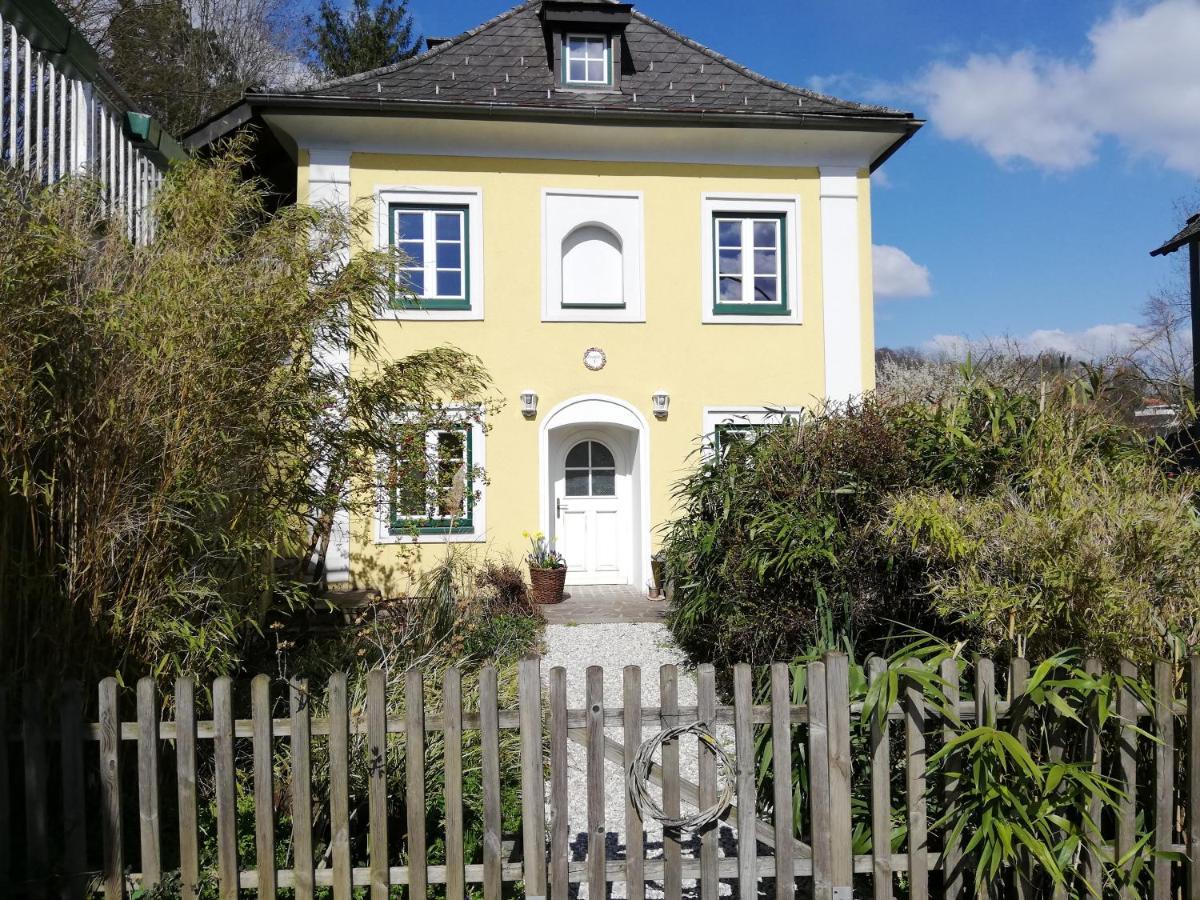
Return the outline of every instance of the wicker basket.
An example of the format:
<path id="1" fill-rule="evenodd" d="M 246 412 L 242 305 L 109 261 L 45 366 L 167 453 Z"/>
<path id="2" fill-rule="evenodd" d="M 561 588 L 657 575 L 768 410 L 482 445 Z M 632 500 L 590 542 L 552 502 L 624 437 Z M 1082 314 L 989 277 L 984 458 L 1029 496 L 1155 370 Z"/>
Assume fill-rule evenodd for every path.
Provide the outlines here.
<path id="1" fill-rule="evenodd" d="M 530 573 L 532 589 L 532 597 L 535 603 L 545 605 L 559 604 L 563 599 L 567 567 L 554 569 L 530 568 Z"/>

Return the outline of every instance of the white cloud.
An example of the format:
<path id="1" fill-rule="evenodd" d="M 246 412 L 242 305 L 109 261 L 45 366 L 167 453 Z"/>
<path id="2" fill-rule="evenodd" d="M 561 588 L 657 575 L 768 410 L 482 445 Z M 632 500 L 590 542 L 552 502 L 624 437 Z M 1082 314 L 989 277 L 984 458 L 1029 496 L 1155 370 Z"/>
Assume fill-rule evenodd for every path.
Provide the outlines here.
<path id="1" fill-rule="evenodd" d="M 888 245 L 874 245 L 872 251 L 874 278 L 874 297 L 879 298 L 908 298 L 929 296 L 932 292 L 929 269 L 913 260 L 907 253 L 896 247 Z"/>
<path id="2" fill-rule="evenodd" d="M 1021 337 L 987 338 L 969 338 L 965 336 L 940 334 L 925 342 L 923 349 L 933 354 L 961 358 L 969 352 L 993 348 L 1000 348 L 1032 354 L 1043 353 L 1063 354 L 1079 360 L 1102 360 L 1134 353 L 1142 349 L 1149 337 L 1147 330 L 1140 326 L 1129 323 L 1097 324 L 1081 331 L 1068 331 L 1061 329 L 1039 329 Z"/>
<path id="3" fill-rule="evenodd" d="M 1189 174 L 1200 174 L 1200 4 L 1194 0 L 1163 0 L 1133 9 L 1121 5 L 1088 32 L 1089 51 L 1082 62 L 1024 50 L 1009 55 L 973 54 L 960 64 L 936 63 L 917 81 L 917 89 L 929 108 L 931 121 L 945 136 L 977 145 L 1001 164 L 1022 160 L 1047 170 L 1066 171 L 1091 163 L 1103 138 L 1114 138 L 1132 154 L 1157 156 L 1170 167 Z"/>
<path id="4" fill-rule="evenodd" d="M 884 169 L 880 168 L 873 172 L 870 176 L 871 185 L 873 189 L 885 189 L 892 186 L 892 181 Z"/>

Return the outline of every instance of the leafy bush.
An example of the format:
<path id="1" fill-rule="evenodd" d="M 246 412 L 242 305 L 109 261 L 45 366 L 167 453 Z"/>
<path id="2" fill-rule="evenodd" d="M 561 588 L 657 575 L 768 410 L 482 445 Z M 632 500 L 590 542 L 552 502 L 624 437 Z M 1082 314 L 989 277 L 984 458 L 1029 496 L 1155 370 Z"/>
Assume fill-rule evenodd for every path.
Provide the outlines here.
<path id="1" fill-rule="evenodd" d="M 695 662 L 759 664 L 887 636 L 899 622 L 992 651 L 1011 638 L 1041 657 L 1072 645 L 1111 659 L 1126 652 L 1140 659 L 1200 642 L 1200 568 L 1194 565 L 1200 537 L 1195 476 L 1166 477 L 1161 450 L 1109 413 L 1103 377 L 1048 382 L 1037 394 L 990 383 L 968 368 L 940 403 L 873 399 L 769 429 L 755 440 L 730 445 L 720 458 L 707 459 L 677 486 L 678 515 L 668 528 L 663 546 L 675 585 L 669 620 L 676 639 Z"/>
<path id="2" fill-rule="evenodd" d="M 209 676 L 236 671 L 271 608 L 307 603 L 337 507 L 372 503 L 380 454 L 394 452 L 404 429 L 445 419 L 444 406 L 488 402 L 488 379 L 477 359 L 452 348 L 438 348 L 393 361 L 380 351 L 373 319 L 391 283 L 392 255 L 362 247 L 345 263 L 342 251 L 362 232 L 365 209 L 350 217 L 298 205 L 273 212 L 264 187 L 241 179 L 241 147 L 211 162 L 184 162 L 169 173 L 155 203 L 156 237 L 146 245 L 133 245 L 92 184 L 70 179 L 43 189 L 4 169 L 0 182 L 0 425 L 0 673 L 94 676 L 119 670 L 127 679 L 156 670 Z M 338 349 L 354 351 L 354 372 L 321 362 Z"/>

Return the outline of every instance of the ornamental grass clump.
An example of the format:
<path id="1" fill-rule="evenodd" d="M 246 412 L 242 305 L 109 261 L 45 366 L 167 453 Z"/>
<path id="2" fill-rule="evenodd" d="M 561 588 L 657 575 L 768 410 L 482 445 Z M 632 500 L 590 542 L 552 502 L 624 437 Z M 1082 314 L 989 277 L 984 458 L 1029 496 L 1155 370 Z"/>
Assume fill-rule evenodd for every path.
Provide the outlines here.
<path id="1" fill-rule="evenodd" d="M 0 405 L 0 675 L 72 675 L 88 678 L 117 671 L 129 679 L 145 673 L 233 674 L 243 667 L 264 623 L 310 601 L 338 506 L 366 513 L 376 503 L 380 458 L 394 452 L 405 428 L 442 422 L 447 407 L 485 408 L 490 396 L 488 376 L 476 358 L 446 346 L 392 360 L 382 352 L 373 321 L 390 294 L 394 258 L 358 243 L 369 231 L 364 209 L 350 216 L 299 205 L 273 210 L 265 186 L 241 178 L 246 148 L 236 144 L 214 161 L 187 161 L 172 168 L 153 204 L 154 239 L 136 246 L 87 181 L 69 179 L 43 188 L 8 170 L 0 173 Z M 328 361 L 353 352 L 353 370 Z"/>
<path id="2" fill-rule="evenodd" d="M 1016 650 L 1038 658 L 1072 646 L 1110 661 L 1127 654 L 1139 662 L 1200 647 L 1200 516 L 1196 515 L 1200 481 L 1195 474 L 1177 472 L 1163 446 L 1121 422 L 1108 398 L 1104 373 L 1044 380 L 1035 391 L 993 383 L 966 366 L 953 389 L 932 402 L 871 397 L 850 406 L 813 413 L 796 422 L 763 429 L 755 439 L 728 443 L 719 456 L 711 454 L 676 487 L 677 516 L 667 527 L 663 546 L 675 588 L 669 619 L 675 638 L 696 662 L 759 664 L 803 655 L 815 648 L 865 644 L 911 626 L 1000 655 Z"/>

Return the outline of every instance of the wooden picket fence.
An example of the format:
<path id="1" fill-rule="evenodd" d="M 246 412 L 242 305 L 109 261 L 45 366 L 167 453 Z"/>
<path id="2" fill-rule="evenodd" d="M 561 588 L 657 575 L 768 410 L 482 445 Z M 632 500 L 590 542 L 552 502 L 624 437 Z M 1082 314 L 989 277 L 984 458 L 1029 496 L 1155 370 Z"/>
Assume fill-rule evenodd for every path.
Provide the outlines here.
<path id="1" fill-rule="evenodd" d="M 461 900 L 477 886 L 486 900 L 509 896 L 518 881 L 528 897 L 567 898 L 578 883 L 595 899 L 620 882 L 630 900 L 644 900 L 648 882 L 673 899 L 692 889 L 701 900 L 717 900 L 721 881 L 734 882 L 738 900 L 754 900 L 765 889 L 777 899 L 873 897 L 964 897 L 975 889 L 960 867 L 963 851 L 929 826 L 927 804 L 932 791 L 954 792 L 954 783 L 928 784 L 926 744 L 948 726 L 912 685 L 885 718 L 872 718 L 866 762 L 854 756 L 850 733 L 860 705 L 851 703 L 848 659 L 836 652 L 806 666 L 807 703 L 798 704 L 788 665 L 771 666 L 768 697 L 755 698 L 750 666 L 732 671 L 732 704 L 718 703 L 716 672 L 704 665 L 696 671 L 696 706 L 679 705 L 679 673 L 673 665 L 659 670 L 658 706 L 644 705 L 640 669 L 625 668 L 618 702 L 604 698 L 604 671 L 589 667 L 583 708 L 568 706 L 566 670 L 543 671 L 535 658 L 518 665 L 515 708 L 500 709 L 497 670 L 482 668 L 472 697 L 464 697 L 464 676 L 453 668 L 434 686 L 418 670 L 404 673 L 403 709 L 389 709 L 386 673 L 369 673 L 364 702 L 351 704 L 346 676 L 336 674 L 319 693 L 302 678 L 283 683 L 262 675 L 249 684 L 249 718 L 236 718 L 235 684 L 223 678 L 211 685 L 211 718 L 197 718 L 197 688 L 182 678 L 166 705 L 148 678 L 129 697 L 112 678 L 99 684 L 93 708 L 78 684 L 25 689 L 16 710 L 11 695 L 0 694 L 0 896 L 120 896 L 179 872 L 182 897 L 194 897 L 210 881 L 222 899 L 289 889 L 301 900 L 328 886 L 339 900 L 367 887 L 373 900 L 394 896 L 396 886 L 414 900 L 424 900 L 433 886 L 449 900 Z M 1188 663 L 1186 700 L 1178 700 L 1172 663 L 1154 665 L 1155 708 L 1145 710 L 1130 691 L 1121 696 L 1115 748 L 1090 740 L 1090 765 L 1117 771 L 1126 791 L 1117 815 L 1104 818 L 1117 860 L 1132 847 L 1139 814 L 1155 827 L 1154 848 L 1184 856 L 1160 855 L 1153 860 L 1153 898 L 1200 897 L 1195 849 L 1200 841 L 1200 689 L 1200 657 Z M 666 829 L 657 853 L 655 822 L 644 822 L 628 791 L 629 767 L 642 741 L 669 727 L 700 721 L 731 737 L 736 759 L 734 802 L 696 839 Z M 959 661 L 943 664 L 947 704 L 968 721 L 1008 715 L 1006 696 L 1029 678 L 1026 661 L 1015 660 L 998 694 L 995 667 L 983 658 L 974 667 L 974 685 L 961 694 Z M 679 740 L 666 744 L 652 775 L 667 815 L 712 805 L 718 794 L 716 757 L 698 746 L 696 782 L 681 775 Z M 464 852 L 464 733 L 478 737 L 483 841 L 473 859 Z M 568 774 L 568 744 L 582 745 L 586 758 L 587 852 L 572 860 L 567 800 L 579 786 Z M 503 835 L 501 741 L 505 731 L 519 737 L 520 834 Z M 869 832 L 890 835 L 869 853 L 854 854 L 852 798 L 856 764 L 861 785 L 870 784 Z M 388 746 L 403 741 L 405 826 L 389 822 Z M 806 834 L 793 829 L 793 739 L 804 749 L 810 802 Z M 758 795 L 754 746 L 762 727 L 769 725 L 774 779 L 770 798 Z M 444 794 L 444 828 L 427 835 L 427 769 L 440 765 Z M 605 821 L 605 780 L 622 769 L 626 780 L 623 822 Z M 902 762 L 903 847 L 893 853 L 893 768 Z M 238 775 L 253 799 L 253 825 L 239 825 Z M 328 796 L 314 797 L 314 757 L 328 766 Z M 290 847 L 276 847 L 278 812 L 291 814 Z M 351 771 L 366 762 L 366 797 L 351 795 Z M 627 852 L 609 858 L 605 836 L 622 831 Z M 441 688 L 441 709 L 426 710 L 426 690 Z M 203 843 L 200 811 L 211 811 L 215 825 Z M 886 677 L 886 664 L 877 658 L 868 665 L 870 679 Z M 1138 785 L 1139 760 L 1153 770 L 1153 784 Z M 174 790 L 172 822 L 163 815 L 165 790 Z M 1102 862 L 1085 854 L 1079 866 L 1094 875 Z M 314 831 L 314 805 L 325 811 L 326 830 Z M 431 759 L 430 737 L 438 733 L 442 758 Z M 287 716 L 273 714 L 285 689 Z M 430 843 L 445 847 L 431 864 Z M 1121 897 L 1146 896 L 1127 887 Z M 1013 896 L 1035 896 L 1018 885 Z"/>

